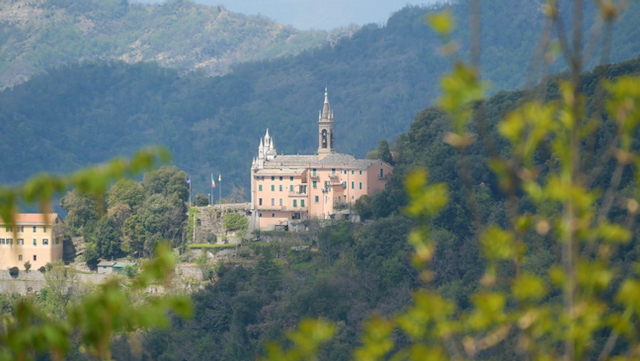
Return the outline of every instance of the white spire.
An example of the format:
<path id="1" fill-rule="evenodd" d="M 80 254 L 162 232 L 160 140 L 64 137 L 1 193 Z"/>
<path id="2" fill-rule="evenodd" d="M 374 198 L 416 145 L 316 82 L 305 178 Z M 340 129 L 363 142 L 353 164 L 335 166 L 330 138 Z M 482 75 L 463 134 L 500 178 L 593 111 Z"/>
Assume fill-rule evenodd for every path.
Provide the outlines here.
<path id="1" fill-rule="evenodd" d="M 322 117 L 322 110 L 319 110 L 319 121 Z"/>
<path id="2" fill-rule="evenodd" d="M 265 137 L 265 141 L 268 141 L 269 137 L 270 138 L 269 134 L 269 130 L 267 127 Z"/>
<path id="3" fill-rule="evenodd" d="M 325 98 L 324 103 L 328 103 L 328 96 L 327 87 L 325 87 Z"/>
<path id="4" fill-rule="evenodd" d="M 274 147 L 273 140 L 271 137 L 269 147 L 271 149 L 275 149 Z"/>

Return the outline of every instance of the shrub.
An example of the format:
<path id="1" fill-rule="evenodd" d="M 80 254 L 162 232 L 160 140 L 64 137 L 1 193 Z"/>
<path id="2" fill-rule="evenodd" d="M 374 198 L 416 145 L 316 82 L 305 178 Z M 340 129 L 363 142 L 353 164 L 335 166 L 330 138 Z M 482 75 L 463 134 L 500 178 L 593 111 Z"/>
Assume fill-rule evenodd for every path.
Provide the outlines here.
<path id="1" fill-rule="evenodd" d="M 16 266 L 9 268 L 9 272 L 12 277 L 17 277 L 19 275 L 19 271 L 18 267 L 14 267 Z"/>
<path id="2" fill-rule="evenodd" d="M 30 261 L 28 261 L 24 263 L 24 267 L 26 271 L 26 272 L 30 272 L 29 271 L 31 267 L 31 265 Z"/>
<path id="3" fill-rule="evenodd" d="M 237 213 L 230 213 L 225 216 L 224 223 L 225 229 L 228 231 L 247 229 L 248 225 L 248 220 L 243 216 Z"/>
<path id="4" fill-rule="evenodd" d="M 44 273 L 46 272 L 47 268 L 45 266 L 41 266 L 38 270 L 39 272 Z"/>

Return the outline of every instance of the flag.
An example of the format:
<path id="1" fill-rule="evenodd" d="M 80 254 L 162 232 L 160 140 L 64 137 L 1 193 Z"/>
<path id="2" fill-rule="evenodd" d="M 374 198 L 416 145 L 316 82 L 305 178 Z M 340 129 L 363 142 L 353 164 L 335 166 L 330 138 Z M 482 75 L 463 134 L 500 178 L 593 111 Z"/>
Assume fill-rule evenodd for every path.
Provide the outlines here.
<path id="1" fill-rule="evenodd" d="M 212 174 L 211 176 L 212 188 L 215 188 L 216 185 L 215 184 L 214 178 Z"/>
<path id="2" fill-rule="evenodd" d="M 189 176 L 186 178 L 186 183 L 189 184 L 191 183 L 191 180 Z"/>

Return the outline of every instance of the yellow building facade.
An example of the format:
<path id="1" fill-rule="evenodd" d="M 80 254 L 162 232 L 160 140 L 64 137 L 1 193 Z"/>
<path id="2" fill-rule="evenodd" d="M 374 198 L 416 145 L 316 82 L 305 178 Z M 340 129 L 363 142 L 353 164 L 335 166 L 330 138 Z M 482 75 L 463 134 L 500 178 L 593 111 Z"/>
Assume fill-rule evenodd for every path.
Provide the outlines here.
<path id="1" fill-rule="evenodd" d="M 379 191 L 383 190 L 393 170 L 391 165 L 380 160 L 366 159 L 357 159 L 351 155 L 335 152 L 334 145 L 333 112 L 330 107 L 325 90 L 325 101 L 318 120 L 318 151 L 316 155 L 278 155 L 274 144 L 274 140 L 267 130 L 258 147 L 258 156 L 253 160 L 251 172 L 251 202 L 255 225 L 261 229 L 271 229 L 278 225 L 285 225 L 292 220 L 300 220 L 308 218 L 330 218 L 342 209 L 350 207 L 357 199 L 364 195 L 372 195 Z"/>
<path id="2" fill-rule="evenodd" d="M 32 269 L 38 269 L 48 263 L 63 259 L 63 222 L 59 215 L 54 213 L 49 214 L 35 213 L 21 213 L 16 216 L 16 225 L 14 230 L 0 218 L 0 268 L 5 269 L 15 266 L 24 270 L 24 264 L 29 261 Z"/>

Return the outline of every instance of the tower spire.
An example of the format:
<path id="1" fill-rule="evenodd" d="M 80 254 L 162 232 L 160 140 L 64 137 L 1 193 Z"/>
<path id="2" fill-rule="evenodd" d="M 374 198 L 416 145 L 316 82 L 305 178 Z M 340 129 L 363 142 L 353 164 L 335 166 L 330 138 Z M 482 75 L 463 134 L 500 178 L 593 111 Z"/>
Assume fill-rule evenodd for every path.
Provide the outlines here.
<path id="1" fill-rule="evenodd" d="M 334 137 L 333 130 L 333 113 L 330 107 L 328 99 L 328 91 L 326 86 L 325 89 L 325 97 L 322 111 L 321 112 L 319 122 L 319 141 L 318 154 L 321 160 L 325 156 L 329 154 L 334 153 L 333 142 Z"/>

